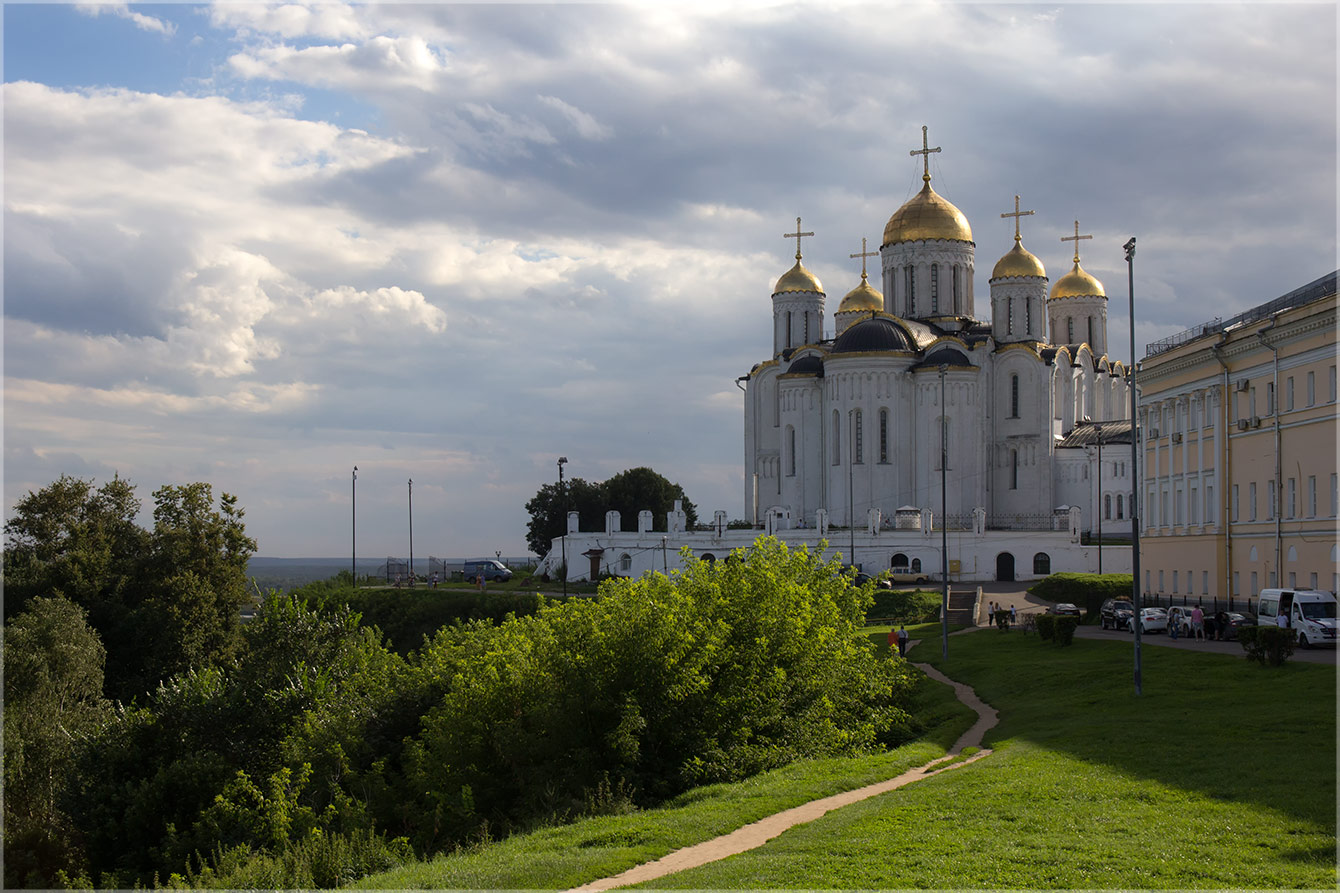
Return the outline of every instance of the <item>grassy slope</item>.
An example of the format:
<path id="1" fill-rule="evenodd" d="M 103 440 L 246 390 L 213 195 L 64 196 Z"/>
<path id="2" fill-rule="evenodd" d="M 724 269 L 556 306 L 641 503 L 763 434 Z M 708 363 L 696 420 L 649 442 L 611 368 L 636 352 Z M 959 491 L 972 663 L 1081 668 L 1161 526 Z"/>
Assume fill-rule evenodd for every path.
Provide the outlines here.
<path id="1" fill-rule="evenodd" d="M 953 639 L 946 674 L 970 684 L 1001 713 L 1001 722 L 985 741 L 997 751 L 979 763 L 856 805 L 786 834 L 758 850 L 663 879 L 647 886 L 690 888 L 1226 888 L 1336 888 L 1336 678 L 1332 667 L 1298 664 L 1267 670 L 1240 659 L 1154 647 L 1143 649 L 1143 697 L 1133 695 L 1131 645 L 1083 640 L 1063 650 L 1017 634 L 980 633 Z M 911 657 L 939 664 L 938 641 L 916 648 Z"/>
<path id="2" fill-rule="evenodd" d="M 359 880 L 358 888 L 562 889 L 620 872 L 686 846 L 735 830 L 739 826 L 808 801 L 889 778 L 941 756 L 973 722 L 976 716 L 956 701 L 948 687 L 926 679 L 918 693 L 917 715 L 932 729 L 921 740 L 886 753 L 861 757 L 805 761 L 740 782 L 692 789 L 662 808 L 618 816 L 602 816 L 544 829 Z"/>

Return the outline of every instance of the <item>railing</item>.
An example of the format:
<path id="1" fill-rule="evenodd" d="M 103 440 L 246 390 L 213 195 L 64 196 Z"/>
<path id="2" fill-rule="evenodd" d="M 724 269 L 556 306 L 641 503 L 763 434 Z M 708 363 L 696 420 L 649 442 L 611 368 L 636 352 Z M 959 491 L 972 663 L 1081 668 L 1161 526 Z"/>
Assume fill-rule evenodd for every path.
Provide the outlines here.
<path id="1" fill-rule="evenodd" d="M 1046 514 L 1004 514 L 988 515 L 986 522 L 986 530 L 1016 530 L 1025 531 L 1054 530 L 1054 516 L 1051 512 Z"/>
<path id="2" fill-rule="evenodd" d="M 1325 297 L 1335 295 L 1337 290 L 1337 273 L 1333 272 L 1271 301 L 1232 317 L 1225 321 L 1217 317 L 1210 321 L 1199 325 L 1178 334 L 1147 345 L 1146 358 L 1171 349 L 1179 345 L 1198 338 L 1224 331 L 1238 325 L 1266 319 L 1278 312 L 1300 306 Z"/>
<path id="3" fill-rule="evenodd" d="M 1254 604 L 1257 600 L 1253 597 L 1229 597 L 1186 595 L 1176 595 L 1144 593 L 1141 597 L 1142 606 L 1149 607 L 1193 606 L 1199 604 L 1207 614 L 1212 615 L 1221 610 L 1255 614 Z"/>

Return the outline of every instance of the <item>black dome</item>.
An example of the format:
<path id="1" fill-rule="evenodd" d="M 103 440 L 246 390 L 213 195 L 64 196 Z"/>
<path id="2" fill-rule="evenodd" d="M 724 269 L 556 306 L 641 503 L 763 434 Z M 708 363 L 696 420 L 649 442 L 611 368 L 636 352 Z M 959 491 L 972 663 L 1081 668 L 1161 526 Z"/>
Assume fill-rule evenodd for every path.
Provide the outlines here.
<path id="1" fill-rule="evenodd" d="M 878 351 L 905 351 L 914 349 L 911 340 L 905 331 L 888 317 L 877 316 L 852 324 L 836 339 L 832 347 L 832 353 Z"/>
<path id="2" fill-rule="evenodd" d="M 924 358 L 915 368 L 933 368 L 941 366 L 971 367 L 972 363 L 962 351 L 955 347 L 947 345 L 941 345 Z"/>
<path id="3" fill-rule="evenodd" d="M 824 370 L 823 363 L 820 357 L 811 354 L 801 357 L 789 365 L 787 373 L 805 373 L 822 375 Z"/>

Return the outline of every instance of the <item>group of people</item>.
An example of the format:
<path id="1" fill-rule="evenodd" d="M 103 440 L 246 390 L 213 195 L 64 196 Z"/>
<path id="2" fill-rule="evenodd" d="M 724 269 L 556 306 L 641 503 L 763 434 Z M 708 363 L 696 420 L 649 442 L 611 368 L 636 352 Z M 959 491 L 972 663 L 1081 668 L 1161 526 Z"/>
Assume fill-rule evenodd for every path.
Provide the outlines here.
<path id="1" fill-rule="evenodd" d="M 1198 603 L 1189 613 L 1189 626 L 1185 631 L 1188 638 L 1201 641 L 1218 639 L 1223 642 L 1229 629 L 1229 618 L 1226 611 L 1219 611 L 1210 617 Z M 1179 638 L 1183 634 L 1182 623 L 1170 619 L 1167 630 L 1169 637 L 1173 639 Z"/>
<path id="2" fill-rule="evenodd" d="M 988 624 L 996 623 L 996 615 L 998 611 L 1008 610 L 1008 620 L 1011 625 L 1017 623 L 1017 612 L 1015 606 L 1012 604 L 1007 607 L 1003 604 L 992 601 L 988 601 Z"/>

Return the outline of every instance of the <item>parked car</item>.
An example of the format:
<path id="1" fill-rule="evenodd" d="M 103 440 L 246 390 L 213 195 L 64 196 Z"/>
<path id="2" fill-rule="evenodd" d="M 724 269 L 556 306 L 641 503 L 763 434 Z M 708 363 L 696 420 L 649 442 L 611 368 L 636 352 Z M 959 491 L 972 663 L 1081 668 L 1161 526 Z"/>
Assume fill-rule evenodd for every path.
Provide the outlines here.
<path id="1" fill-rule="evenodd" d="M 467 560 L 463 566 L 463 576 L 465 580 L 470 581 L 478 580 L 481 573 L 486 581 L 501 581 L 506 582 L 512 578 L 512 571 L 498 560 L 494 559 Z"/>
<path id="2" fill-rule="evenodd" d="M 1080 609 L 1075 605 L 1070 603 L 1057 603 L 1047 608 L 1046 613 L 1058 615 L 1066 615 L 1079 617 L 1081 613 Z"/>
<path id="3" fill-rule="evenodd" d="M 1141 633 L 1168 632 L 1168 612 L 1160 607 L 1147 607 L 1141 609 Z M 1127 630 L 1134 633 L 1134 617 L 1133 613 L 1127 618 Z"/>
<path id="4" fill-rule="evenodd" d="M 894 583 L 920 583 L 929 582 L 930 577 L 927 573 L 920 571 L 913 571 L 907 567 L 893 567 L 884 577 Z"/>
<path id="5" fill-rule="evenodd" d="M 1216 637 L 1223 640 L 1236 640 L 1239 628 L 1257 626 L 1255 615 L 1238 612 L 1220 612 L 1216 617 Z"/>
<path id="6" fill-rule="evenodd" d="M 1133 604 L 1128 600 L 1115 598 L 1107 598 L 1100 607 L 1100 625 L 1102 629 L 1126 630 L 1134 613 Z"/>

